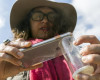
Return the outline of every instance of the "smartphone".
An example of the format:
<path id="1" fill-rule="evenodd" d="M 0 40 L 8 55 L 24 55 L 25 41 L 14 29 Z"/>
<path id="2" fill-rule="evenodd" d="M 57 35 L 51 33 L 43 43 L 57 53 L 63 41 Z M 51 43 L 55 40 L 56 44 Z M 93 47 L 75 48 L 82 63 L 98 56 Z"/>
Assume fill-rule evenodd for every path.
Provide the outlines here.
<path id="1" fill-rule="evenodd" d="M 32 47 L 25 49 L 20 49 L 20 52 L 21 50 L 24 54 L 24 57 L 21 59 L 22 63 L 22 65 L 25 69 L 26 68 L 30 66 L 45 62 L 46 61 L 50 60 L 57 57 L 62 55 L 61 48 L 60 50 L 59 44 L 61 40 L 65 37 L 70 36 L 73 34 L 69 32 L 67 33 L 63 33 L 65 34 L 59 35 L 54 37 L 41 42 L 36 44 L 32 45 Z"/>

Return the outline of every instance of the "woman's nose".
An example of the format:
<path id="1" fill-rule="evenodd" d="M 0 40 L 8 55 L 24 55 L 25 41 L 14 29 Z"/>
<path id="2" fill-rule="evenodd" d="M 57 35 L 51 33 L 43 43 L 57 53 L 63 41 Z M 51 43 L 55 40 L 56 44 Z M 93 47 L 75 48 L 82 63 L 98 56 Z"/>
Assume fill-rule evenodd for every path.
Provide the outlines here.
<path id="1" fill-rule="evenodd" d="M 47 23 L 48 21 L 47 17 L 45 16 L 42 21 L 43 23 Z"/>

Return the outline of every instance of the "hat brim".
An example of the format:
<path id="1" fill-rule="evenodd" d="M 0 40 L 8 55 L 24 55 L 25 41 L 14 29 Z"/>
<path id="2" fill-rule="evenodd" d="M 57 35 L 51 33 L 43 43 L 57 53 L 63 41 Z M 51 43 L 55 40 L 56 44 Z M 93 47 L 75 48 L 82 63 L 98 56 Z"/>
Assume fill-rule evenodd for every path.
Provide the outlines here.
<path id="1" fill-rule="evenodd" d="M 46 0 L 17 0 L 13 6 L 11 11 L 10 18 L 10 22 L 11 28 L 13 28 L 23 20 L 27 15 L 31 9 L 36 7 L 43 6 L 47 6 L 57 9 L 62 10 L 62 12 L 66 18 L 67 20 L 68 18 L 71 23 L 71 25 L 72 23 L 74 27 L 76 24 L 77 17 L 75 9 L 72 5 L 66 3 L 62 3 L 54 2 Z"/>

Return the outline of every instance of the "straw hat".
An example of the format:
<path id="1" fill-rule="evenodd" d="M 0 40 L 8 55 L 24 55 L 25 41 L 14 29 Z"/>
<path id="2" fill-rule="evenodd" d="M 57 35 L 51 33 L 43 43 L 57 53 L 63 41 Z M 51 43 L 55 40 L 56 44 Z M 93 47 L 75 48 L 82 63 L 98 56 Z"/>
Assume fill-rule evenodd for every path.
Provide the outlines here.
<path id="1" fill-rule="evenodd" d="M 66 18 L 67 20 L 68 18 L 68 20 L 71 24 L 73 26 L 77 25 L 76 24 L 77 17 L 76 12 L 73 6 L 67 3 L 61 3 L 45 0 L 17 0 L 13 6 L 11 11 L 10 18 L 10 24 L 12 29 L 14 27 L 21 22 L 27 15 L 31 9 L 36 7 L 43 6 L 48 6 L 54 8 L 58 10 L 61 10 L 64 15 Z"/>

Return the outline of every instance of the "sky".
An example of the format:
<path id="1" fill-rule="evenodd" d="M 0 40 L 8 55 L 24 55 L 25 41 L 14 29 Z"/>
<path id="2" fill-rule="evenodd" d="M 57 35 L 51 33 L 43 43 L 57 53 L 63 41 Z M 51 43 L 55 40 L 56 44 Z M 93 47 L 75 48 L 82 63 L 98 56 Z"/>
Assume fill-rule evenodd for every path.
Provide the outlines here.
<path id="1" fill-rule="evenodd" d="M 72 4 L 75 8 L 77 12 L 77 22 L 76 27 L 73 34 L 74 34 L 74 37 L 77 38 L 82 35 L 95 35 L 100 41 L 100 19 L 99 21 L 100 17 L 100 0 L 51 0 L 53 1 L 62 2 Z M 8 39 L 12 39 L 13 38 L 12 33 L 10 27 L 10 14 L 11 8 L 16 0 L 0 0 L 0 42 L 1 44 L 4 40 Z"/>

